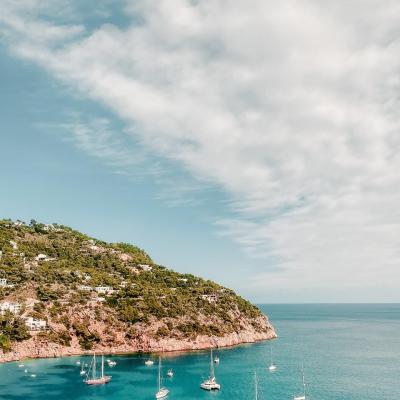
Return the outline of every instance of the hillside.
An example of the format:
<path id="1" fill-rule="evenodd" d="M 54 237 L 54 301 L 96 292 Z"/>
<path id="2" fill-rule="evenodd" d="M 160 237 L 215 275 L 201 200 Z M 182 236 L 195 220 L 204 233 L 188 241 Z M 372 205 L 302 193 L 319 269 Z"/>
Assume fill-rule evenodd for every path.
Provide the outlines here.
<path id="1" fill-rule="evenodd" d="M 107 243 L 90 237 L 65 226 L 55 224 L 45 225 L 33 221 L 28 225 L 20 221 L 0 220 L 0 361 L 16 360 L 27 357 L 47 357 L 82 353 L 91 350 L 110 352 L 121 352 L 198 349 L 216 346 L 225 346 L 277 337 L 273 328 L 259 309 L 237 295 L 232 291 L 213 282 L 188 274 L 180 274 L 155 263 L 146 252 L 135 246 L 124 243 Z"/>

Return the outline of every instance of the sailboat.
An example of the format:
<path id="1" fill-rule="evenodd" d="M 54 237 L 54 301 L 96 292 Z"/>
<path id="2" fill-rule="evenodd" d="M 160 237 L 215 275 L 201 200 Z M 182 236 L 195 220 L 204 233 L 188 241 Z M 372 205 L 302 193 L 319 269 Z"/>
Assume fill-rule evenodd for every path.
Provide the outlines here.
<path id="1" fill-rule="evenodd" d="M 94 352 L 93 358 L 84 382 L 88 385 L 95 385 L 104 384 L 108 383 L 111 379 L 113 377 L 104 375 L 104 355 L 102 355 L 101 360 L 101 375 L 99 376 L 96 375 L 96 356 Z M 91 373 L 91 378 L 90 375 L 90 371 Z"/>
<path id="2" fill-rule="evenodd" d="M 167 388 L 163 387 L 161 387 L 162 378 L 161 373 L 161 356 L 159 356 L 158 378 L 158 390 L 155 396 L 157 400 L 158 399 L 162 399 L 168 396 L 169 392 L 169 391 Z"/>
<path id="3" fill-rule="evenodd" d="M 277 368 L 275 364 L 273 363 L 272 354 L 272 347 L 270 347 L 270 364 L 268 368 L 270 372 L 274 372 Z"/>
<path id="4" fill-rule="evenodd" d="M 80 375 L 84 375 L 86 374 L 86 370 L 84 369 L 85 367 L 85 363 L 83 362 L 82 361 L 81 366 Z"/>
<path id="5" fill-rule="evenodd" d="M 173 377 L 174 375 L 174 373 L 172 369 L 169 369 L 167 373 L 168 378 L 169 377 Z"/>
<path id="6" fill-rule="evenodd" d="M 211 391 L 212 390 L 219 390 L 221 385 L 217 383 L 215 378 L 213 361 L 212 348 L 210 351 L 210 374 L 209 379 L 203 381 L 200 385 L 202 389 Z"/>
<path id="7" fill-rule="evenodd" d="M 304 367 L 302 364 L 302 377 L 303 393 L 302 395 L 294 396 L 294 399 L 292 400 L 306 400 L 306 389 L 304 373 Z"/>

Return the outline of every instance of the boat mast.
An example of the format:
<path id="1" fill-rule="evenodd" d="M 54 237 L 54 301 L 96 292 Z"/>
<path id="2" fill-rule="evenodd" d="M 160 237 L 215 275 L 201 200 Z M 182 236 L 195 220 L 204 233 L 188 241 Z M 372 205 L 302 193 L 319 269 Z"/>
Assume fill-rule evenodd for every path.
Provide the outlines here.
<path id="1" fill-rule="evenodd" d="M 304 364 L 302 364 L 302 376 L 303 390 L 303 394 L 305 398 L 306 395 L 306 387 L 305 383 L 304 370 Z"/>
<path id="2" fill-rule="evenodd" d="M 161 387 L 161 358 L 159 355 L 159 361 L 158 376 L 158 391 L 160 391 Z"/>
<path id="3" fill-rule="evenodd" d="M 255 400 L 258 400 L 258 385 L 257 378 L 257 374 L 255 371 L 254 375 L 255 383 Z"/>
<path id="4" fill-rule="evenodd" d="M 92 363 L 93 361 L 92 375 L 93 379 L 96 379 L 96 356 L 94 352 Z"/>
<path id="5" fill-rule="evenodd" d="M 102 358 L 101 371 L 101 378 L 105 377 L 104 376 L 104 354 L 102 354 Z"/>
<path id="6" fill-rule="evenodd" d="M 215 378 L 214 372 L 213 357 L 213 352 L 211 347 L 210 356 L 210 375 L 211 379 Z"/>
<path id="7" fill-rule="evenodd" d="M 272 346 L 270 346 L 270 365 L 272 366 L 273 365 L 272 358 Z"/>

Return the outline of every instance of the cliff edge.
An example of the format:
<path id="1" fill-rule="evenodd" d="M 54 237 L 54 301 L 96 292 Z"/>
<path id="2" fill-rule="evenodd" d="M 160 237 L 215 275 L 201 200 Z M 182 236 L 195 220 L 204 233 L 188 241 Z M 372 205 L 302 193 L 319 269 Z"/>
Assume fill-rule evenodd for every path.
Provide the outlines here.
<path id="1" fill-rule="evenodd" d="M 82 354 L 93 351 L 113 353 L 190 350 L 229 346 L 275 338 L 276 334 L 268 319 L 258 308 L 236 295 L 233 291 L 214 282 L 191 275 L 178 273 L 155 263 L 146 252 L 135 246 L 124 243 L 107 243 L 90 237 L 65 226 L 55 224 L 45 225 L 32 220 L 29 225 L 20 221 L 0 220 L 0 362 L 40 357 L 50 357 Z"/>

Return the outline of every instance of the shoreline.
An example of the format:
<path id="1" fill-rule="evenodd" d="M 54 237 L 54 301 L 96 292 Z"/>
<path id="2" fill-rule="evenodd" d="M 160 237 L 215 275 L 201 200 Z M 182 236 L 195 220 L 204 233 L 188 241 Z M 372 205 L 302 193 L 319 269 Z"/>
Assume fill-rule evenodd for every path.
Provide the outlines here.
<path id="1" fill-rule="evenodd" d="M 194 352 L 214 348 L 228 348 L 248 344 L 253 344 L 277 338 L 276 333 L 273 328 L 267 332 L 261 333 L 252 332 L 252 336 L 242 332 L 221 337 L 197 337 L 196 341 L 171 339 L 171 338 L 151 343 L 147 343 L 147 346 L 103 346 L 99 345 L 90 350 L 85 350 L 72 347 L 66 347 L 54 344 L 54 342 L 52 348 L 39 349 L 37 346 L 31 347 L 30 351 L 11 351 L 7 353 L 0 353 L 0 364 L 29 360 L 53 358 L 73 357 L 78 356 L 88 356 L 93 354 L 93 352 L 102 353 L 106 355 L 119 355 L 142 354 L 147 354 L 163 352 L 170 355 L 174 354 Z M 33 349 L 36 354 L 33 354 Z"/>

